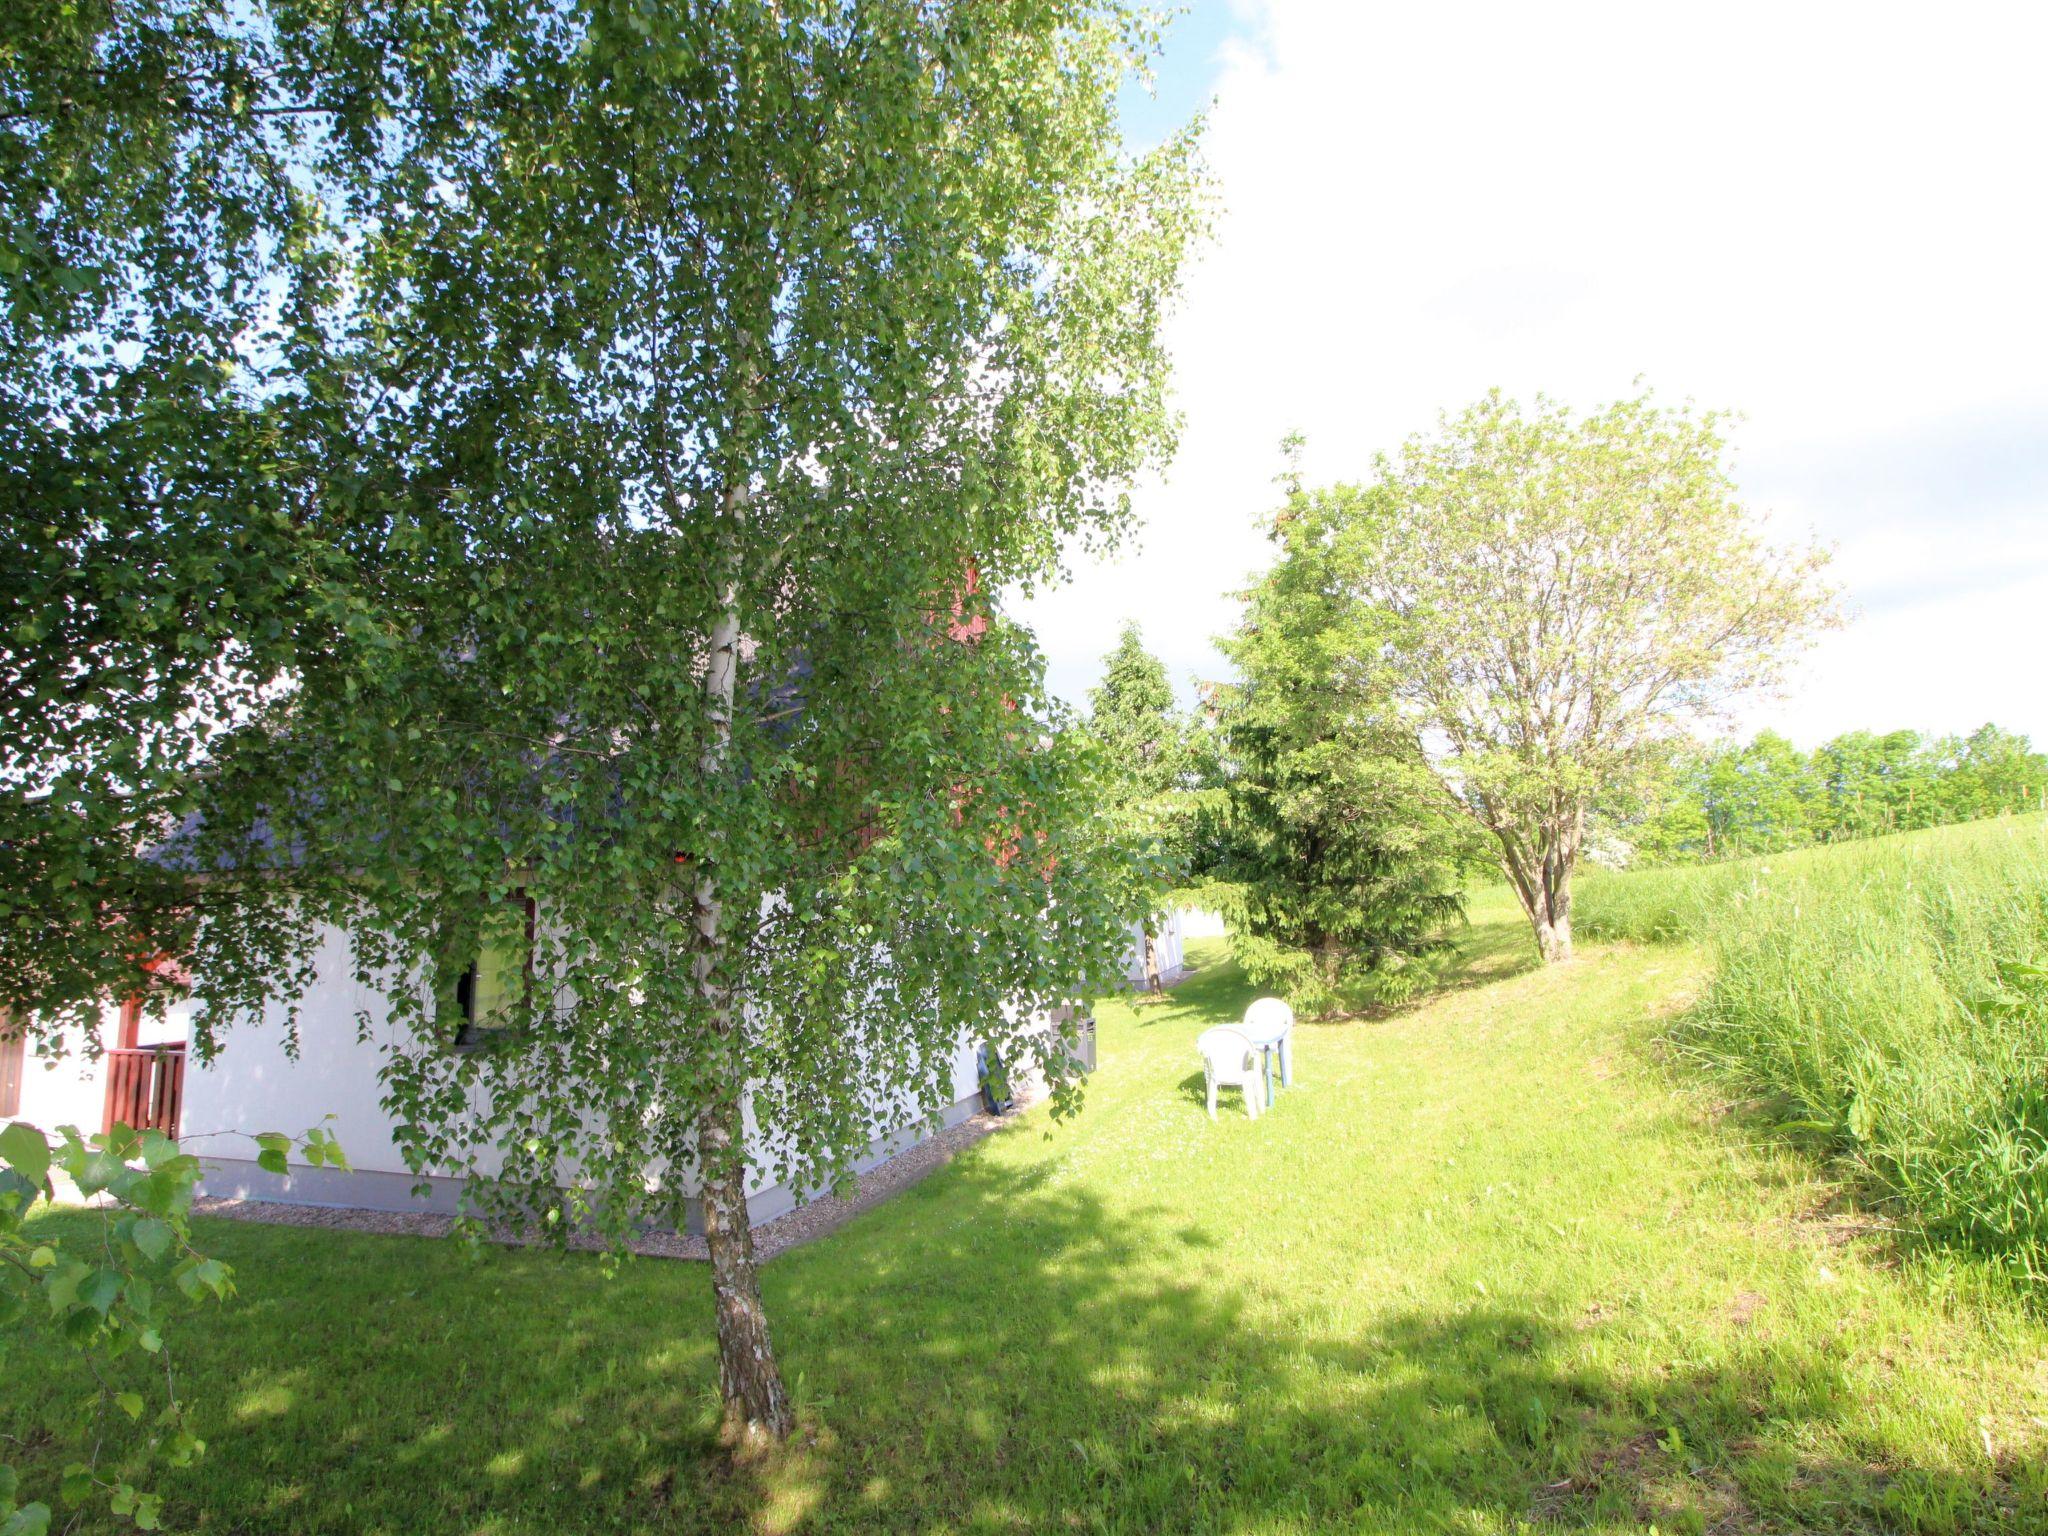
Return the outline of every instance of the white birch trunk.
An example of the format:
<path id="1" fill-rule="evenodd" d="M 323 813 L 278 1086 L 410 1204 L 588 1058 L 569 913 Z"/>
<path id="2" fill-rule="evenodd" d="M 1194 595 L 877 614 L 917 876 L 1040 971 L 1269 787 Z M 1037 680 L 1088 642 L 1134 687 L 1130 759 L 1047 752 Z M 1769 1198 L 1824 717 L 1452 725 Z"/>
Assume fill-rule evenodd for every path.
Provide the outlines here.
<path id="1" fill-rule="evenodd" d="M 737 1034 L 741 1022 L 720 970 L 729 939 L 718 876 L 716 841 L 701 855 L 693 891 L 694 978 L 709 1020 L 722 1078 L 701 1112 L 697 1129 L 697 1154 L 702 1180 L 700 1197 L 715 1298 L 720 1384 L 727 1437 L 741 1442 L 785 1438 L 793 1429 L 793 1414 L 775 1357 L 760 1290 L 747 1201 L 743 1103 L 745 1076 Z M 738 574 L 731 561 L 720 577 L 719 614 L 709 636 L 709 655 L 703 690 L 710 732 L 699 762 L 707 782 L 728 770 L 741 634 Z M 746 517 L 747 491 L 735 488 L 725 495 L 724 515 L 736 524 Z"/>

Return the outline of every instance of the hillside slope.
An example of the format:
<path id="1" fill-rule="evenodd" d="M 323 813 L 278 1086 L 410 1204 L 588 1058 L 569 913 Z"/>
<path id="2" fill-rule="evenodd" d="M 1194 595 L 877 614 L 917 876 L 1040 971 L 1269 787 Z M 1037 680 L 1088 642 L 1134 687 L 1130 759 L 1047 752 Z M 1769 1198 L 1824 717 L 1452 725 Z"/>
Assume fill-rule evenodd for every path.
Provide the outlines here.
<path id="1" fill-rule="evenodd" d="M 1610 937 L 1696 936 L 1710 954 L 1713 980 L 1674 1038 L 1680 1050 L 1784 1134 L 1836 1156 L 1844 1172 L 1933 1247 L 1991 1257 L 2048 1306 L 2048 817 L 2010 817 L 1701 868 L 1600 873 L 1582 882 L 1583 928 Z"/>

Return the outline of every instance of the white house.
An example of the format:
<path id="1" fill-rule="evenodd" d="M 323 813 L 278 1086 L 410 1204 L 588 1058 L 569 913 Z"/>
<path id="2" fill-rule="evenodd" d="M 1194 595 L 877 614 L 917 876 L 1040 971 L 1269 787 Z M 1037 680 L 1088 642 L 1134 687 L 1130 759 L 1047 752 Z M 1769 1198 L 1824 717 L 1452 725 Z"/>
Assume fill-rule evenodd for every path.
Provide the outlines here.
<path id="1" fill-rule="evenodd" d="M 206 1170 L 201 1193 L 221 1197 L 388 1210 L 456 1211 L 463 1181 L 454 1177 L 416 1178 L 402 1156 L 377 1078 L 391 1023 L 386 998 L 357 980 L 345 932 L 329 928 L 316 954 L 316 979 L 299 1005 L 296 1058 L 289 1054 L 281 1001 L 261 1020 L 229 1030 L 211 1062 L 186 1059 L 192 1004 L 181 1004 L 160 1021 L 147 1020 L 135 1003 L 104 1009 L 98 1034 L 104 1050 L 90 1060 L 82 1032 L 73 1031 L 60 1059 L 40 1059 L 18 1036 L 0 1037 L 0 1118 L 22 1118 L 47 1129 L 70 1123 L 89 1135 L 119 1121 L 168 1130 L 200 1157 Z M 253 1132 L 299 1132 L 324 1122 L 348 1155 L 350 1170 L 294 1163 L 284 1176 L 259 1168 Z M 959 1124 L 982 1105 L 978 1047 L 964 1036 L 952 1059 L 951 1099 L 939 1114 L 941 1128 Z M 759 1154 L 749 1185 L 749 1210 L 756 1225 L 799 1204 L 796 1193 L 772 1177 Z M 878 1138 L 854 1167 L 863 1172 L 930 1134 L 929 1123 L 906 1112 L 903 1128 Z M 480 975 L 471 991 L 488 990 L 489 975 Z M 686 1225 L 695 1228 L 694 1202 L 688 1203 Z"/>

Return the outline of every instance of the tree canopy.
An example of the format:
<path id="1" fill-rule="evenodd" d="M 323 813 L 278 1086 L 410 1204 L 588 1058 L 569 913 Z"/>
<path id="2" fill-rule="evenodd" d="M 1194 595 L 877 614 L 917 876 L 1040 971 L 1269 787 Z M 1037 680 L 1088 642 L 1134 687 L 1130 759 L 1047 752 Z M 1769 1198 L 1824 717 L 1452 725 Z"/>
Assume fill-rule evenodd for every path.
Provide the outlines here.
<path id="1" fill-rule="evenodd" d="M 251 709 L 307 649 L 332 645 L 354 619 L 324 537 L 304 523 L 302 457 L 287 429 L 297 362 L 321 335 L 317 316 L 339 298 L 340 268 L 318 191 L 315 122 L 338 134 L 368 129 L 379 105 L 318 33 L 310 6 L 230 8 L 187 0 L 9 6 L 0 17 L 0 522 L 11 556 L 0 570 L 0 1009 L 52 1019 L 133 989 L 150 946 L 182 944 L 194 912 L 189 883 L 137 854 L 192 809 L 195 780 L 213 734 Z M 312 93 L 333 106 L 322 116 L 298 109 Z"/>
<path id="2" fill-rule="evenodd" d="M 1529 413 L 1496 392 L 1379 462 L 1373 484 L 1333 490 L 1340 582 L 1376 619 L 1356 662 L 1382 670 L 1446 789 L 1491 838 L 1547 960 L 1571 955 L 1570 886 L 1594 798 L 1640 778 L 1684 727 L 1775 681 L 1789 655 L 1834 612 L 1820 551 L 1776 548 L 1734 494 L 1718 415 L 1657 406 L 1647 393 L 1580 417 L 1541 397 Z"/>
<path id="3" fill-rule="evenodd" d="M 1121 631 L 1118 645 L 1104 660 L 1103 680 L 1090 693 L 1089 729 L 1118 771 L 1119 798 L 1135 802 L 1149 801 L 1185 786 L 1192 767 L 1189 724 L 1179 714 L 1165 665 L 1144 647 L 1140 626 L 1127 620 Z"/>
<path id="4" fill-rule="evenodd" d="M 1138 625 L 1126 622 L 1115 650 L 1104 658 L 1103 681 L 1091 691 L 1086 733 L 1099 767 L 1095 801 L 1111 837 L 1131 845 L 1145 856 L 1134 897 L 1139 912 L 1156 913 L 1176 903 L 1196 899 L 1214 790 L 1215 756 L 1212 739 L 1198 718 L 1178 707 L 1164 664 L 1145 648 Z M 1155 933 L 1148 916 L 1147 937 Z"/>
<path id="5" fill-rule="evenodd" d="M 60 441 L 46 455 L 95 499 L 16 597 L 9 664 L 99 694 L 74 716 L 102 742 L 130 701 L 103 683 L 141 632 L 133 688 L 181 749 L 94 760 L 61 738 L 10 783 L 9 815 L 80 833 L 95 857 L 41 877 L 84 890 L 62 933 L 9 938 L 14 975 L 48 971 L 82 933 L 116 956 L 176 938 L 204 1002 L 195 1047 L 305 985 L 324 925 L 346 929 L 356 975 L 390 1000 L 385 1099 L 416 1169 L 472 1176 L 478 1211 L 624 1233 L 699 1189 L 719 1306 L 722 1388 L 735 1429 L 783 1433 L 790 1422 L 753 1279 L 744 1186 L 758 1172 L 810 1187 L 839 1180 L 878 1133 L 951 1097 L 948 1063 L 962 1036 L 984 1036 L 1070 1094 L 1073 1068 L 1045 1013 L 1112 975 L 1120 939 L 1124 855 L 1097 836 L 1030 637 L 992 612 L 990 594 L 1052 577 L 1064 544 L 1115 541 L 1129 520 L 1124 486 L 1172 445 L 1161 329 L 1201 207 L 1191 135 L 1130 159 L 1116 134 L 1116 90 L 1155 38 L 1141 14 L 1111 0 L 1007 8 L 755 0 L 713 7 L 520 4 L 218 7 L 167 1 L 44 29 L 80 81 L 174 33 L 200 82 L 137 175 L 150 188 L 216 163 L 202 126 L 225 117 L 281 211 L 254 229 L 204 176 L 189 187 L 248 247 L 249 284 L 205 314 L 226 396 L 136 409 L 155 458 L 136 466 Z M 154 294 L 228 269 L 175 218 L 122 228 L 135 258 L 104 281 Z M 199 499 L 156 466 L 221 410 L 250 423 L 230 477 Z M 158 395 L 188 356 L 178 333 L 145 319 L 107 362 L 107 392 Z M 11 153 L 47 157 L 71 129 L 74 101 L 22 67 Z M 10 339 L 58 389 L 105 313 Z M 113 635 L 35 623 L 33 608 L 99 581 Z M 460 976 L 487 949 L 517 959 L 489 1018 L 464 1020 Z M 63 436 L 86 419 L 51 393 L 10 398 L 10 430 Z M 110 860 L 162 887 L 148 911 L 102 880 Z M 150 136 L 150 110 L 107 102 L 102 137 Z M 12 996 L 48 1010 L 90 992 L 26 982 Z M 57 201 L 59 232 L 98 230 L 102 212 Z"/>

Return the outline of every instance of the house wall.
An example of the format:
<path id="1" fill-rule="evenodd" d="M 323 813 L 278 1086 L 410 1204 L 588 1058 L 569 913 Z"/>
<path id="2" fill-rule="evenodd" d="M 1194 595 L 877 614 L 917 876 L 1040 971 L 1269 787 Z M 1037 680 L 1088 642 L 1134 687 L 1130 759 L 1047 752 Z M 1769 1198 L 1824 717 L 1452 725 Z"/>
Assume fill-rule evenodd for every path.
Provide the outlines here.
<path id="1" fill-rule="evenodd" d="M 84 1135 L 100 1131 L 104 1120 L 105 1080 L 103 1064 L 86 1056 L 90 1038 L 87 1031 L 72 1028 L 62 1033 L 62 1054 L 54 1058 L 39 1055 L 32 1041 L 27 1048 L 22 1068 L 18 1117 L 50 1132 L 63 1125 L 75 1125 Z"/>
<path id="2" fill-rule="evenodd" d="M 300 1003 L 294 1054 L 283 1002 L 273 1003 L 263 1018 L 226 1031 L 211 1062 L 187 1059 L 180 1140 L 206 1167 L 202 1192 L 215 1197 L 448 1213 L 459 1209 L 462 1179 L 429 1176 L 425 1195 L 413 1193 L 419 1181 L 403 1160 L 378 1076 L 397 1027 L 384 995 L 357 982 L 346 934 L 332 927 L 323 933 L 314 958 L 314 981 Z M 105 1121 L 105 1065 L 87 1054 L 88 1031 L 69 1032 L 61 1058 L 48 1062 L 30 1051 L 24 1063 L 19 1117 L 50 1131 L 66 1123 L 95 1134 Z M 323 1124 L 338 1139 L 353 1166 L 348 1170 L 308 1166 L 294 1157 L 284 1176 L 257 1167 L 255 1133 L 277 1131 L 293 1135 Z M 963 1039 L 951 1063 L 951 1100 L 939 1115 L 942 1128 L 956 1125 L 979 1109 L 978 1061 L 973 1041 Z M 794 1192 L 757 1168 L 749 1182 L 749 1206 L 756 1223 L 772 1219 L 799 1204 Z M 140 1024 L 140 1045 L 190 1039 L 191 1002 Z M 864 1172 L 929 1134 L 920 1120 L 874 1141 L 853 1167 Z M 94 1033 L 109 1044 L 119 1041 L 119 1006 L 108 1005 Z M 760 1144 L 750 1111 L 746 1124 L 749 1145 Z M 698 1226 L 693 1202 L 688 1203 L 686 1227 Z"/>
<path id="3" fill-rule="evenodd" d="M 382 1108 L 378 1073 L 395 1030 L 384 995 L 356 981 L 346 934 L 329 928 L 315 956 L 315 980 L 300 1004 L 296 1059 L 288 1052 L 284 1005 L 275 1004 L 260 1023 L 241 1025 L 226 1033 L 213 1061 L 187 1065 L 184 1129 L 207 1168 L 203 1192 L 216 1197 L 451 1213 L 459 1208 L 462 1179 L 430 1176 L 424 1197 L 413 1192 L 418 1180 L 403 1161 L 391 1116 Z M 280 1131 L 295 1135 L 324 1121 L 346 1151 L 352 1169 L 312 1168 L 292 1159 L 289 1173 L 277 1176 L 258 1167 L 251 1132 Z M 964 1041 L 953 1060 L 953 1100 L 942 1113 L 942 1124 L 955 1125 L 978 1107 L 978 1080 L 974 1047 Z M 770 1220 L 798 1204 L 794 1193 L 757 1168 L 749 1182 L 749 1203 L 755 1222 Z M 925 1136 L 919 1125 L 877 1139 L 854 1167 L 861 1172 Z M 746 1128 L 750 1145 L 759 1145 L 750 1114 Z M 367 1037 L 359 1036 L 359 1018 L 368 1020 Z M 692 1201 L 686 1226 L 697 1225 Z"/>
<path id="4" fill-rule="evenodd" d="M 299 1003 L 294 1056 L 285 1003 L 273 1002 L 259 1022 L 243 1022 L 225 1033 L 212 1061 L 187 1063 L 183 1133 L 208 1168 L 203 1192 L 216 1196 L 400 1209 L 454 1210 L 459 1180 L 436 1180 L 433 1193 L 422 1201 L 410 1193 L 415 1180 L 399 1150 L 392 1118 L 382 1105 L 378 1074 L 396 1032 L 384 994 L 357 981 L 346 934 L 333 926 L 324 930 L 314 958 L 314 980 Z M 254 1133 L 276 1131 L 296 1135 L 324 1123 L 349 1156 L 354 1171 L 303 1167 L 295 1161 L 289 1175 L 276 1176 L 257 1168 Z"/>

